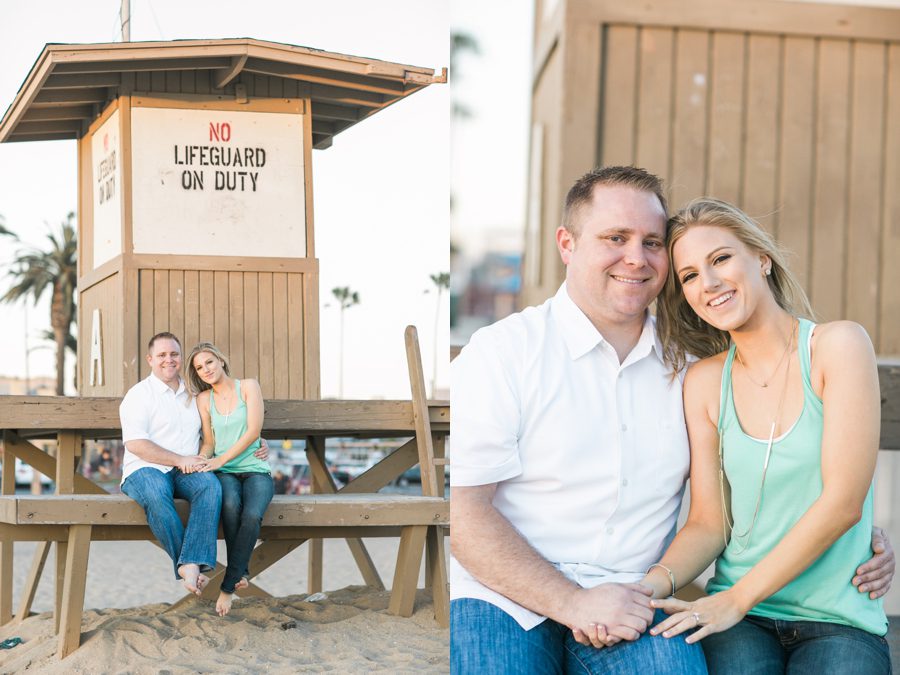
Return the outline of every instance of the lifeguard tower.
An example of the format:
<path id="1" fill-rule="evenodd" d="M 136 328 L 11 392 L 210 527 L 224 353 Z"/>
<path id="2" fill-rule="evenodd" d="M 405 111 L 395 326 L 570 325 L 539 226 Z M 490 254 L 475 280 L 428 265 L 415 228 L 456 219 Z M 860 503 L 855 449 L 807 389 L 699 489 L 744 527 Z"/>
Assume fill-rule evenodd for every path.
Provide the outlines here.
<path id="1" fill-rule="evenodd" d="M 432 83 L 446 82 L 446 72 L 246 38 L 238 39 L 46 46 L 0 123 L 0 142 L 76 139 L 78 148 L 78 378 L 80 397 L 0 397 L 4 464 L 16 456 L 56 481 L 56 495 L 15 496 L 12 471 L 3 471 L 0 487 L 0 624 L 12 619 L 12 546 L 15 541 L 40 541 L 15 617 L 26 618 L 51 544 L 56 543 L 56 620 L 61 658 L 78 647 L 90 541 L 100 539 L 152 539 L 141 509 L 124 496 L 112 495 L 75 472 L 83 438 L 119 437 L 118 402 L 127 389 L 149 373 L 143 356 L 150 337 L 161 330 L 175 332 L 186 347 L 208 339 L 228 353 L 233 371 L 260 381 L 266 402 L 265 435 L 305 439 L 316 495 L 277 496 L 267 512 L 249 572 L 254 576 L 306 541 L 311 542 L 308 590 L 322 589 L 321 537 L 345 537 L 366 584 L 385 588 L 360 536 L 401 536 L 389 610 L 407 617 L 412 612 L 423 551 L 427 551 L 426 582 L 433 587 L 437 621 L 448 624 L 448 605 L 443 543 L 450 509 L 443 495 L 443 439 L 449 431 L 449 405 L 427 401 L 414 328 L 406 331 L 412 398 L 408 401 L 319 401 L 319 263 L 315 256 L 311 150 L 329 148 L 335 135 Z M 326 436 L 414 437 L 341 490 L 333 481 L 324 457 Z M 418 462 L 422 471 L 422 496 L 382 495 L 378 490 Z M 57 438 L 55 459 L 34 446 L 30 438 Z M 248 594 L 267 595 L 252 584 Z"/>

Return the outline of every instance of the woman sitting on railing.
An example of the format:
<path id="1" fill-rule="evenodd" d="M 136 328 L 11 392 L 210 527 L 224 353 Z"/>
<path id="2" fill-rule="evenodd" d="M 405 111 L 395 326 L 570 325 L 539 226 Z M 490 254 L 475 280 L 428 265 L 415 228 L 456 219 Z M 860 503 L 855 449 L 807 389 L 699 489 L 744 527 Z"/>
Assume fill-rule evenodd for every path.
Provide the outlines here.
<path id="1" fill-rule="evenodd" d="M 231 377 L 226 357 L 210 342 L 200 342 L 191 352 L 186 364 L 186 378 L 197 401 L 202 423 L 203 440 L 199 454 L 210 458 L 204 471 L 215 471 L 222 488 L 222 504 L 221 519 L 227 551 L 227 566 L 216 605 L 217 614 L 224 617 L 230 610 L 234 592 L 249 585 L 248 563 L 258 538 L 262 518 L 274 494 L 274 487 L 269 464 L 253 455 L 259 447 L 264 414 L 263 401 L 259 383 L 253 379 L 238 380 Z"/>

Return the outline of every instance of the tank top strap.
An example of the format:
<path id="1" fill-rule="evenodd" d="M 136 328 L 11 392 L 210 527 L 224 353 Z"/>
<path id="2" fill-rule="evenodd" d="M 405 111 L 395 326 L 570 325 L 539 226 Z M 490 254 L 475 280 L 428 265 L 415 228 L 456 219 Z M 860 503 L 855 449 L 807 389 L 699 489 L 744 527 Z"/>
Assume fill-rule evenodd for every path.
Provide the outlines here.
<path id="1" fill-rule="evenodd" d="M 803 386 L 806 395 L 810 397 L 813 401 L 820 402 L 820 400 L 813 388 L 811 382 L 811 337 L 816 324 L 802 317 L 798 317 L 798 350 Z"/>
<path id="2" fill-rule="evenodd" d="M 720 403 L 717 427 L 720 433 L 722 432 L 728 419 L 727 412 L 733 410 L 731 380 L 731 373 L 736 352 L 736 346 L 732 341 L 723 366 L 720 387 Z"/>
<path id="3" fill-rule="evenodd" d="M 240 383 L 242 382 L 238 379 L 235 379 L 235 388 L 239 402 L 242 403 L 244 402 L 244 397 L 243 399 Z"/>

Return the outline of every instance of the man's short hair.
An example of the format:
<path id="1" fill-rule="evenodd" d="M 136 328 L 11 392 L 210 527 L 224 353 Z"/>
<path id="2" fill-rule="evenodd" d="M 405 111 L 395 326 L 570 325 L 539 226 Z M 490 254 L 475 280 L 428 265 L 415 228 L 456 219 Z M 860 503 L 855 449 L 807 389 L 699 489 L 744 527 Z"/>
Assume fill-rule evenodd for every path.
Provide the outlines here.
<path id="1" fill-rule="evenodd" d="M 183 351 L 181 343 L 177 336 L 170 332 L 165 331 L 156 334 L 148 341 L 148 354 L 152 354 L 153 346 L 156 341 L 160 339 L 170 339 L 174 341 L 178 344 L 180 351 Z"/>
<path id="2" fill-rule="evenodd" d="M 579 231 L 576 215 L 579 209 L 592 200 L 594 189 L 597 185 L 623 185 L 654 194 L 660 201 L 664 214 L 668 214 L 663 182 L 660 178 L 642 168 L 631 166 L 610 166 L 595 169 L 587 173 L 577 180 L 567 194 L 563 218 L 563 225 L 573 236 L 578 237 Z"/>

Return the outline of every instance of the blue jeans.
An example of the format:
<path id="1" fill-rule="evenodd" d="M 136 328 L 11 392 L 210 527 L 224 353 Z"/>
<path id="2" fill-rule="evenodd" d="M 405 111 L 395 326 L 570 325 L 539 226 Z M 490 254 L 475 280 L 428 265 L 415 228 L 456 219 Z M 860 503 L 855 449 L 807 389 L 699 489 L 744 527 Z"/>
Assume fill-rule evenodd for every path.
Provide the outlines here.
<path id="1" fill-rule="evenodd" d="M 843 675 L 870 675 L 889 674 L 891 670 L 889 649 L 885 639 L 857 628 L 839 624 L 809 621 L 783 621 L 754 616 L 748 616 L 729 630 L 706 637 L 702 642 L 710 674 L 743 675 L 775 675 L 786 673 L 793 675 L 823 675 L 829 673 L 839 673 Z"/>
<path id="2" fill-rule="evenodd" d="M 130 474 L 122 486 L 122 492 L 138 502 L 145 511 L 150 529 L 173 561 L 176 578 L 181 578 L 177 570 L 183 564 L 198 564 L 202 572 L 212 569 L 216 563 L 216 545 L 218 533 L 218 522 L 221 505 L 221 490 L 218 482 L 211 473 L 199 473 L 185 474 L 175 467 L 166 473 L 151 467 L 144 467 Z M 177 513 L 174 504 L 174 498 L 186 499 L 191 506 L 186 529 Z"/>
<path id="3" fill-rule="evenodd" d="M 262 518 L 274 494 L 274 484 L 270 474 L 257 472 L 249 473 L 236 473 L 216 472 L 222 491 L 222 505 L 221 518 L 227 553 L 227 567 L 220 589 L 227 593 L 233 593 L 237 582 L 244 576 L 249 574 L 248 567 L 250 558 L 258 538 Z"/>
<path id="4" fill-rule="evenodd" d="M 646 633 L 634 642 L 623 641 L 609 648 L 597 649 L 577 643 L 568 628 L 550 619 L 525 632 L 514 619 L 495 606 L 482 600 L 464 598 L 451 601 L 451 674 L 458 675 L 488 673 L 495 675 L 581 673 L 607 673 L 617 675 L 706 675 L 706 668 L 702 650 L 699 645 L 687 645 L 682 636 L 668 639 Z M 663 620 L 667 615 L 657 610 L 653 623 Z"/>

